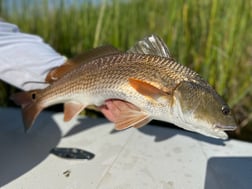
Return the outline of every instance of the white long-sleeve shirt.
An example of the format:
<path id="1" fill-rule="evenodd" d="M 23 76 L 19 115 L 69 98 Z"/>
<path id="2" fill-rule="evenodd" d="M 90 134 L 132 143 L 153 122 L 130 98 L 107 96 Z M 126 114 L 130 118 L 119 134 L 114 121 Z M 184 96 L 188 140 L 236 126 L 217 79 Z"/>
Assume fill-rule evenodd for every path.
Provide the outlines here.
<path id="1" fill-rule="evenodd" d="M 9 23 L 0 21 L 0 79 L 18 88 L 25 90 L 29 90 L 33 89 L 44 88 L 48 84 L 43 83 L 46 76 L 49 70 L 62 64 L 66 61 L 66 57 L 63 56 L 58 53 L 51 47 L 48 44 L 44 43 L 43 39 L 38 36 L 24 33 L 20 32 L 17 26 Z"/>

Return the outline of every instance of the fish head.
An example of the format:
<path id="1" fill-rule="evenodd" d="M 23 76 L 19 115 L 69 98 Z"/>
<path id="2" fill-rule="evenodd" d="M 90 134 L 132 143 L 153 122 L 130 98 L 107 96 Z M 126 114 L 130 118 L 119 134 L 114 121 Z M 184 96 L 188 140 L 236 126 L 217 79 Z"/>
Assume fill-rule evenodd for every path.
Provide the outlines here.
<path id="1" fill-rule="evenodd" d="M 180 83 L 174 92 L 175 104 L 178 114 L 180 125 L 185 129 L 193 131 L 212 137 L 216 138 L 227 139 L 228 137 L 225 131 L 235 130 L 237 126 L 234 117 L 230 108 L 211 86 L 206 83 L 195 82 L 189 81 L 191 82 L 186 81 Z"/>

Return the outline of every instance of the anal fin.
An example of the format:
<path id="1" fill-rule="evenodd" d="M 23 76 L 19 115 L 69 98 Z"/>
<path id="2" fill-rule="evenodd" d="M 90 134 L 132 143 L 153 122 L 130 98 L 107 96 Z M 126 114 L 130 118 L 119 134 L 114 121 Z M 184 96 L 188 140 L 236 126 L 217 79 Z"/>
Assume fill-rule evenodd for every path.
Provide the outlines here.
<path id="1" fill-rule="evenodd" d="M 64 105 L 64 121 L 69 121 L 74 117 L 78 115 L 86 106 L 80 103 L 71 101 L 72 102 L 66 102 Z"/>

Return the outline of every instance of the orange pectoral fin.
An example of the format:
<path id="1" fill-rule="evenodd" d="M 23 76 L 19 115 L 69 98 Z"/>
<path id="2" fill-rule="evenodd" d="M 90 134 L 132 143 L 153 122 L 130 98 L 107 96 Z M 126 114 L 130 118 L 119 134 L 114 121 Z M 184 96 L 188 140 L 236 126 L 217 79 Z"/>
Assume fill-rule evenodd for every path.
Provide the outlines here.
<path id="1" fill-rule="evenodd" d="M 151 98 L 152 99 L 156 100 L 160 98 L 161 97 L 170 97 L 169 92 L 165 92 L 162 90 L 144 81 L 132 78 L 129 78 L 129 82 L 132 87 L 138 92 L 143 95 Z"/>
<path id="2" fill-rule="evenodd" d="M 78 115 L 85 107 L 85 105 L 75 102 L 71 102 L 73 101 L 69 102 L 66 102 L 64 105 L 64 121 L 69 121 L 74 117 Z"/>

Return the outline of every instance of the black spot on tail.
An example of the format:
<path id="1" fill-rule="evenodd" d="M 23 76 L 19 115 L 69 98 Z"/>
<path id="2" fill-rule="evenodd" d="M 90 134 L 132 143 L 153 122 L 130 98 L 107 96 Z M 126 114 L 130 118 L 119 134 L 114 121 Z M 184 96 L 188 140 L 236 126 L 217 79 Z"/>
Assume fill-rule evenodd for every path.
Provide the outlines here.
<path id="1" fill-rule="evenodd" d="M 37 97 L 36 93 L 32 93 L 31 98 L 32 96 L 32 100 L 36 100 L 36 95 Z"/>

